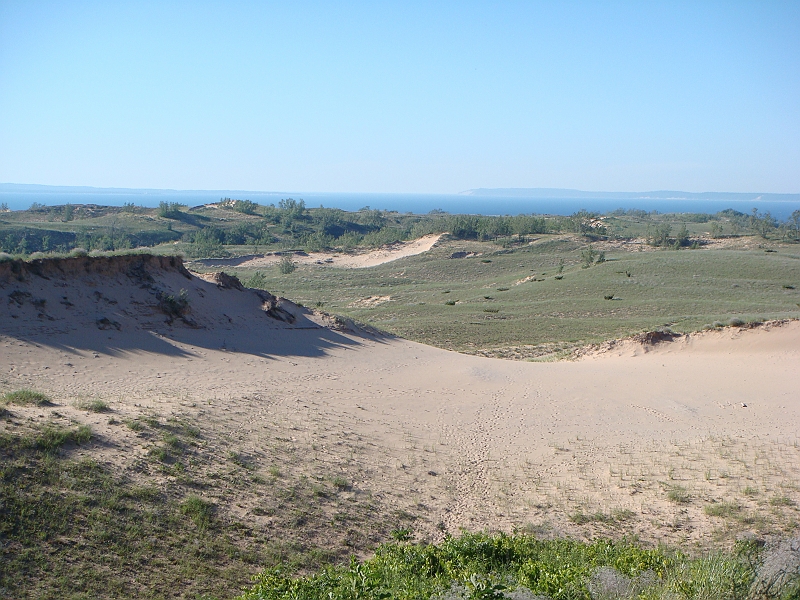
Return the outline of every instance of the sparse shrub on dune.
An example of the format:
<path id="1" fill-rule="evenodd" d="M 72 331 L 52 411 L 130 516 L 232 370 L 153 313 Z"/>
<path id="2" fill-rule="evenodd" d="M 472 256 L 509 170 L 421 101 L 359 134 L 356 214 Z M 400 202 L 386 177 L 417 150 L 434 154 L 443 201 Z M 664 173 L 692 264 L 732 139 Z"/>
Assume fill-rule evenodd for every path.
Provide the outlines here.
<path id="1" fill-rule="evenodd" d="M 255 272 L 250 278 L 246 279 L 243 283 L 245 287 L 257 289 L 265 289 L 267 283 L 267 279 L 263 272 L 259 271 L 255 271 Z"/>
<path id="2" fill-rule="evenodd" d="M 286 275 L 293 273 L 296 269 L 296 265 L 293 260 L 291 256 L 287 255 L 283 255 L 280 260 L 278 264 L 280 273 Z"/>
<path id="3" fill-rule="evenodd" d="M 158 295 L 160 306 L 163 312 L 170 317 L 175 318 L 185 316 L 189 309 L 189 300 L 187 290 L 181 289 L 178 295 L 166 294 L 162 293 Z"/>

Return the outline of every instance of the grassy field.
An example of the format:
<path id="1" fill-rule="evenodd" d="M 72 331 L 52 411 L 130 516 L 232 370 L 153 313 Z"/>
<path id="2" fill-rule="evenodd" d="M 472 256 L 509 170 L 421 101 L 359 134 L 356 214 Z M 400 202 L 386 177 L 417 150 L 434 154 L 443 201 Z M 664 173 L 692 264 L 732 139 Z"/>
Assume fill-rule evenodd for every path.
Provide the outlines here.
<path id="1" fill-rule="evenodd" d="M 655 250 L 649 247 L 600 242 L 591 245 L 597 255 L 590 267 L 586 263 L 589 242 L 577 235 L 544 235 L 532 243 L 505 248 L 492 242 L 445 241 L 428 253 L 365 269 L 338 269 L 316 266 L 300 266 L 291 274 L 281 274 L 277 267 L 263 270 L 255 280 L 253 270 L 225 269 L 274 293 L 313 307 L 348 316 L 406 338 L 447 349 L 504 357 L 527 358 L 551 355 L 565 349 L 666 326 L 682 333 L 738 319 L 745 321 L 800 317 L 800 245 L 754 242 L 749 249 Z M 449 258 L 458 251 L 477 254 L 469 258 Z M 596 262 L 601 251 L 605 253 L 605 262 Z"/>

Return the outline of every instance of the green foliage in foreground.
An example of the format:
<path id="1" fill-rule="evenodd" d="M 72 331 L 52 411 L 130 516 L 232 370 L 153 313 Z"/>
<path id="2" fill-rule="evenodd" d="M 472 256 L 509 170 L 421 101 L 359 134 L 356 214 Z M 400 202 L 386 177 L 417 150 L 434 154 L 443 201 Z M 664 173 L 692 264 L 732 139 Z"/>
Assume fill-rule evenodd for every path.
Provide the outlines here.
<path id="1" fill-rule="evenodd" d="M 623 597 L 728 600 L 746 597 L 754 576 L 753 561 L 754 546 L 741 545 L 732 553 L 697 559 L 659 549 L 645 549 L 631 543 L 606 541 L 588 543 L 566 540 L 540 540 L 528 535 L 509 535 L 465 534 L 458 538 L 449 538 L 437 545 L 388 544 L 380 547 L 373 558 L 362 562 L 352 559 L 349 566 L 331 566 L 313 575 L 295 576 L 279 569 L 268 570 L 257 576 L 255 586 L 240 596 L 240 600 L 395 599 L 461 598 L 546 597 L 555 600 L 587 600 L 603 597 Z"/>

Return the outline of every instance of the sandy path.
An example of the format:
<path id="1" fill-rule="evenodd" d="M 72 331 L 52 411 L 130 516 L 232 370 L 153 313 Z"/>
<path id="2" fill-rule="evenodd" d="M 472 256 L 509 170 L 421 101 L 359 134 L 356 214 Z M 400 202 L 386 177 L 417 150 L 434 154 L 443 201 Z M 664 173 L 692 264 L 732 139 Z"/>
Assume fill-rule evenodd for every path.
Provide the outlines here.
<path id="1" fill-rule="evenodd" d="M 357 254 L 314 252 L 303 255 L 293 254 L 294 262 L 300 264 L 314 264 L 326 266 L 345 268 L 365 268 L 377 266 L 403 258 L 420 254 L 429 251 L 441 238 L 441 234 L 432 234 L 407 242 L 400 242 L 371 251 Z M 204 259 L 193 262 L 211 268 L 235 267 L 253 269 L 265 268 L 277 264 L 282 256 L 274 254 L 245 256 L 233 259 Z"/>

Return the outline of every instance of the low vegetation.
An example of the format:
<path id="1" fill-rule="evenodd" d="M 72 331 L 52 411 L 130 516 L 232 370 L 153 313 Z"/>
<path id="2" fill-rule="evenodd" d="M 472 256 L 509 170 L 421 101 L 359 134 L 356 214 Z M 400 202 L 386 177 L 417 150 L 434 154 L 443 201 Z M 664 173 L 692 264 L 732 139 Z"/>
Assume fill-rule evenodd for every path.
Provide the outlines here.
<path id="1" fill-rule="evenodd" d="M 3 402 L 8 404 L 29 405 L 43 406 L 50 403 L 50 399 L 44 394 L 28 389 L 22 389 L 16 391 L 5 393 L 0 400 Z"/>
<path id="2" fill-rule="evenodd" d="M 761 552 L 753 542 L 741 542 L 730 552 L 692 558 L 680 552 L 663 549 L 646 549 L 633 543 L 602 541 L 587 543 L 565 540 L 542 540 L 523 534 L 508 535 L 464 534 L 435 545 L 424 545 L 396 542 L 381 546 L 370 559 L 363 561 L 352 559 L 348 565 L 332 566 L 310 575 L 298 576 L 283 568 L 269 569 L 257 576 L 254 587 L 240 596 L 240 600 L 285 600 L 428 599 L 446 600 L 503 598 L 569 600 L 591 600 L 632 598 L 651 599 L 744 600 L 749 597 L 796 599 L 798 575 L 775 579 L 771 570 L 758 567 L 762 561 L 782 562 L 784 569 L 792 570 L 797 557 L 789 553 Z M 767 579 L 774 584 L 767 595 L 762 593 Z M 751 597 L 751 590 L 760 593 Z"/>
<path id="3" fill-rule="evenodd" d="M 44 420 L 36 424 L 24 416 L 34 405 L 7 404 L 0 417 L 0 598 L 70 600 L 125 598 L 165 598 L 230 599 L 248 584 L 252 575 L 266 567 L 316 569 L 325 565 L 345 563 L 351 553 L 367 553 L 415 517 L 396 514 L 377 504 L 366 494 L 353 492 L 351 483 L 341 475 L 330 477 L 327 471 L 309 472 L 302 458 L 294 456 L 288 444 L 277 440 L 268 455 L 286 470 L 234 450 L 219 455 L 215 447 L 209 447 L 200 428 L 187 420 L 148 414 L 118 420 L 110 416 L 108 423 L 132 431 L 139 445 L 129 466 L 108 463 L 100 455 L 101 448 L 118 441 L 99 437 L 89 426 L 64 419 L 58 405 L 47 405 Z M 6 393 L 5 398 L 38 397 L 36 391 Z M 94 401 L 76 408 L 95 409 Z"/>
<path id="4" fill-rule="evenodd" d="M 300 263 L 289 278 L 274 268 L 225 268 L 247 283 L 309 306 L 324 306 L 326 311 L 355 319 L 401 337 L 450 350 L 504 358 L 533 359 L 558 355 L 583 345 L 667 327 L 679 333 L 730 326 L 737 327 L 759 321 L 800 317 L 800 293 L 786 282 L 800 282 L 800 245 L 774 245 L 780 251 L 766 254 L 752 238 L 745 240 L 749 245 L 692 251 L 655 250 L 645 245 L 593 241 L 591 258 L 586 253 L 589 242 L 575 235 L 544 235 L 532 243 L 502 244 L 445 239 L 427 253 L 366 269 L 343 269 Z M 213 269 L 196 262 L 189 266 L 199 271 Z M 373 296 L 385 299 L 379 303 L 364 302 Z"/>
<path id="5" fill-rule="evenodd" d="M 352 212 L 329 208 L 308 208 L 303 201 L 287 198 L 275 205 L 263 206 L 246 199 L 221 198 L 220 202 L 190 208 L 180 203 L 162 202 L 156 209 L 127 204 L 121 207 L 69 204 L 58 206 L 32 205 L 28 210 L 3 212 L 0 221 L 0 252 L 28 256 L 34 253 L 84 251 L 113 251 L 162 246 L 164 252 L 181 251 L 192 257 L 219 257 L 271 250 L 335 250 L 347 252 L 357 248 L 372 248 L 433 233 L 449 232 L 455 239 L 509 243 L 548 233 L 574 233 L 588 240 L 641 238 L 654 248 L 697 248 L 708 239 L 726 239 L 752 234 L 762 240 L 797 241 L 800 237 L 800 210 L 781 223 L 766 212 L 746 214 L 730 209 L 714 214 L 662 214 L 633 210 L 620 210 L 601 215 L 583 210 L 569 216 L 546 215 L 488 216 L 449 214 L 438 210 L 422 216 L 367 208 Z"/>

